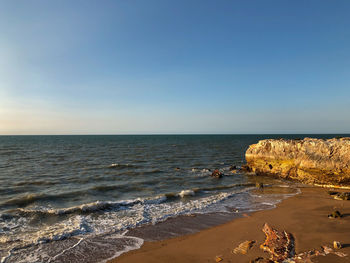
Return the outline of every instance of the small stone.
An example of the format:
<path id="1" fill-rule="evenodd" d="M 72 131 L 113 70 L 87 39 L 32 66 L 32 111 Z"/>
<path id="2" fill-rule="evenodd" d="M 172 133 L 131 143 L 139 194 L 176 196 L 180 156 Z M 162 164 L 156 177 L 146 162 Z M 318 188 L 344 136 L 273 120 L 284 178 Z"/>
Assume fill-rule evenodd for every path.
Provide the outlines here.
<path id="1" fill-rule="evenodd" d="M 262 189 L 264 187 L 263 183 L 257 182 L 256 183 L 256 187 L 260 189 Z"/>
<path id="2" fill-rule="evenodd" d="M 252 247 L 255 242 L 254 240 L 252 241 L 246 241 L 242 243 L 232 251 L 234 252 L 232 253 L 236 254 L 240 253 L 241 254 L 247 254 L 248 250 Z"/>
<path id="3" fill-rule="evenodd" d="M 221 257 L 217 256 L 216 257 L 215 261 L 218 262 L 224 261 L 223 260 Z"/>
<path id="4" fill-rule="evenodd" d="M 250 260 L 250 263 L 274 263 L 274 261 L 272 261 L 272 260 L 261 257 L 258 257 L 252 260 Z"/>
<path id="5" fill-rule="evenodd" d="M 333 218 L 331 219 L 337 218 L 341 218 L 342 217 L 341 213 L 337 210 L 335 211 L 333 211 L 332 214 L 328 215 L 328 218 Z"/>
<path id="6" fill-rule="evenodd" d="M 224 175 L 217 169 L 215 169 L 211 175 L 211 176 L 216 178 L 220 178 Z"/>
<path id="7" fill-rule="evenodd" d="M 345 192 L 341 193 L 338 193 L 334 195 L 333 194 L 334 199 L 339 200 L 350 200 L 350 192 Z"/>
<path id="8" fill-rule="evenodd" d="M 232 165 L 232 167 L 231 165 L 229 169 L 230 171 L 237 170 L 237 166 L 235 165 Z"/>
<path id="9" fill-rule="evenodd" d="M 334 241 L 333 243 L 333 247 L 336 249 L 341 249 L 342 247 L 341 243 L 337 241 Z"/>

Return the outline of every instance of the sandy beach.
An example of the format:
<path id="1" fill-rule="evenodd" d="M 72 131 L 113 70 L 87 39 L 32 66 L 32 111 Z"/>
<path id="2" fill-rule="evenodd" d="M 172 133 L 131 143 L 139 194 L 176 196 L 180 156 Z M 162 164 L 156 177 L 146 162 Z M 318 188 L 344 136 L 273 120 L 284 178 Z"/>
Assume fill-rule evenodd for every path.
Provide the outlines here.
<path id="1" fill-rule="evenodd" d="M 225 262 L 249 262 L 259 257 L 269 258 L 268 253 L 262 251 L 259 247 L 265 240 L 265 236 L 262 230 L 264 223 L 268 223 L 271 227 L 291 233 L 295 239 L 296 254 L 325 246 L 333 247 L 333 241 L 339 241 L 344 247 L 337 251 L 350 255 L 350 201 L 334 200 L 328 193 L 329 189 L 312 187 L 301 188 L 301 194 L 287 199 L 280 203 L 275 209 L 256 212 L 234 220 L 228 223 L 207 229 L 193 234 L 156 242 L 145 242 L 143 246 L 137 250 L 130 251 L 108 262 L 111 263 L 122 263 L 139 262 L 166 263 L 179 262 L 183 263 L 206 262 L 216 262 L 218 256 Z M 350 256 L 340 257 L 334 254 L 329 254 L 325 256 L 319 256 L 312 258 L 312 262 L 350 262 Z M 252 240 L 257 241 L 246 255 L 232 253 L 233 249 L 246 240 Z M 335 210 L 339 210 L 343 214 L 343 218 L 331 219 L 327 216 Z"/>

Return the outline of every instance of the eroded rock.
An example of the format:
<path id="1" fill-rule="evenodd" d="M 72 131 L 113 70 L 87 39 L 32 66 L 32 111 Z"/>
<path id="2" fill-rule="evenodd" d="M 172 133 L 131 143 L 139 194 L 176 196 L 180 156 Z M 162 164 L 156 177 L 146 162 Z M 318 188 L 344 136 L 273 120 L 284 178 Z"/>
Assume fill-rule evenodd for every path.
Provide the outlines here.
<path id="1" fill-rule="evenodd" d="M 248 250 L 253 246 L 256 241 L 252 240 L 253 241 L 245 241 L 238 245 L 240 246 L 236 247 L 233 251 L 233 253 L 238 254 L 247 254 Z"/>
<path id="2" fill-rule="evenodd" d="M 284 231 L 279 231 L 270 227 L 266 222 L 262 230 L 266 236 L 265 242 L 259 246 L 260 248 L 267 252 L 269 252 L 271 256 L 270 259 L 274 261 L 281 262 L 287 259 L 291 258 L 295 255 L 295 251 L 294 238 L 291 234 Z"/>
<path id="3" fill-rule="evenodd" d="M 272 175 L 284 178 L 288 178 L 311 184 L 336 185 L 350 185 L 350 138 L 330 139 L 326 140 L 320 139 L 306 138 L 301 140 L 272 139 L 262 140 L 255 144 L 251 145 L 246 152 L 246 157 L 247 165 L 246 170 L 254 172 L 258 175 L 262 174 L 267 175 Z"/>
<path id="4" fill-rule="evenodd" d="M 280 231 L 272 228 L 267 224 L 265 223 L 263 230 L 266 236 L 265 242 L 259 247 L 270 254 L 270 258 L 268 259 L 260 257 L 250 261 L 251 262 L 260 262 L 289 263 L 304 263 L 306 262 L 311 263 L 313 258 L 319 256 L 325 256 L 329 254 L 333 254 L 342 257 L 347 257 L 347 254 L 337 251 L 342 248 L 342 244 L 338 241 L 334 241 L 333 244 L 334 249 L 328 246 L 321 246 L 320 249 L 314 249 L 304 252 L 296 254 L 295 251 L 294 237 L 289 233 L 285 231 Z"/>

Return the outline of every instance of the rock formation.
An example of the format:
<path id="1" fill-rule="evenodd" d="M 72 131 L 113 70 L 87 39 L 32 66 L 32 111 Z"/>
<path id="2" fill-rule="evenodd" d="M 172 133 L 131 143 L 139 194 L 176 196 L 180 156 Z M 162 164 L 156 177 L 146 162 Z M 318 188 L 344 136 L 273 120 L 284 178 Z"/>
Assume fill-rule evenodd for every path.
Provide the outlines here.
<path id="1" fill-rule="evenodd" d="M 262 174 L 267 175 L 275 175 L 283 178 L 294 179 L 305 183 L 329 185 L 350 185 L 350 138 L 329 139 L 327 140 L 320 139 L 306 138 L 302 140 L 271 139 L 261 140 L 256 144 L 250 145 L 246 153 L 247 168 L 258 175 Z"/>
<path id="2" fill-rule="evenodd" d="M 295 253 L 294 237 L 289 233 L 285 231 L 279 231 L 270 227 L 266 222 L 263 229 L 266 237 L 265 243 L 261 244 L 260 248 L 270 253 L 271 257 L 269 258 L 275 262 L 281 262 L 287 259 L 294 257 Z"/>
<path id="3" fill-rule="evenodd" d="M 335 250 L 330 247 L 326 245 L 323 246 L 319 249 L 314 249 L 304 252 L 296 254 L 295 249 L 295 243 L 294 238 L 292 234 L 285 231 L 276 230 L 265 223 L 262 229 L 266 236 L 264 243 L 260 245 L 260 248 L 269 253 L 269 258 L 258 257 L 250 261 L 250 263 L 293 263 L 313 263 L 312 258 L 319 256 L 325 256 L 329 254 L 333 254 L 340 257 L 347 257 L 347 254 L 337 251 L 335 251 L 342 248 L 342 244 L 338 241 L 334 241 L 333 244 Z"/>

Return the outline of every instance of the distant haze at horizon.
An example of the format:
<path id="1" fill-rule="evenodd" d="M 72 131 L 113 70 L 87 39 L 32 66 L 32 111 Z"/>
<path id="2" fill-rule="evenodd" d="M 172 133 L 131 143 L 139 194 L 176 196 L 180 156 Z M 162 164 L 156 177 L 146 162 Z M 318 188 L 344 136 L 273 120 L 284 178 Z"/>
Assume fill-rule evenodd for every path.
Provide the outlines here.
<path id="1" fill-rule="evenodd" d="M 113 1 L 109 2 L 91 1 L 14 1 L 4 0 L 0 12 L 0 28 L 2 35 L 0 46 L 0 135 L 43 134 L 345 134 L 350 132 L 350 38 L 349 1 L 279 1 Z"/>

